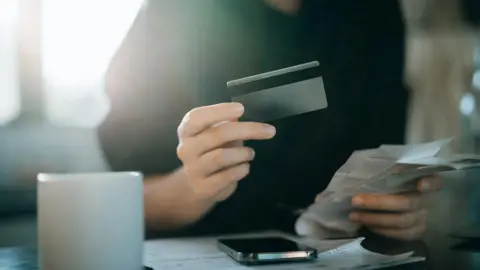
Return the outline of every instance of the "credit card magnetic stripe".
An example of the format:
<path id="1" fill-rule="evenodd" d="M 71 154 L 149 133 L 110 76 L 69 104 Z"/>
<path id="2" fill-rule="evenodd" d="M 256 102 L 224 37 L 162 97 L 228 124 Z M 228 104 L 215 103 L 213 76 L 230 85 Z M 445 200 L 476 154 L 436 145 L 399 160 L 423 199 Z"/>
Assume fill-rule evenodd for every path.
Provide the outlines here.
<path id="1" fill-rule="evenodd" d="M 238 80 L 233 81 L 226 83 L 231 96 L 234 97 L 251 93 L 267 89 L 281 86 L 316 78 L 322 76 L 322 71 L 318 62 L 313 62 L 311 63 L 297 66 L 280 70 L 253 76 Z"/>
<path id="2" fill-rule="evenodd" d="M 283 68 L 278 70 L 268 72 L 247 77 L 227 82 L 227 87 L 231 87 L 242 84 L 272 77 L 282 75 L 288 73 L 302 70 L 310 68 L 319 66 L 320 65 L 318 61 L 313 61 L 311 62 L 302 64 L 290 67 Z"/>
<path id="3" fill-rule="evenodd" d="M 227 83 L 227 87 L 233 101 L 241 103 L 245 106 L 245 112 L 242 119 L 252 121 L 269 121 L 301 114 L 326 108 L 328 106 L 322 76 L 322 71 L 318 62 L 311 62 L 309 63 L 295 66 L 261 74 L 233 81 Z"/>

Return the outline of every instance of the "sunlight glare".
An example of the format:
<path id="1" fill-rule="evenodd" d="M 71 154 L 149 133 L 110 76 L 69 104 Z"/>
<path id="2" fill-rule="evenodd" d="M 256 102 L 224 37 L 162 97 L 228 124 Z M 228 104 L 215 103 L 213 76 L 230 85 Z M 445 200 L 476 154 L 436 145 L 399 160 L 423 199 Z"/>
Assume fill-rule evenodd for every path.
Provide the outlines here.
<path id="1" fill-rule="evenodd" d="M 104 74 L 110 59 L 128 30 L 142 4 L 141 0 L 118 1 L 114 0 L 43 0 L 43 39 L 44 75 L 46 79 L 52 83 L 65 86 L 72 85 L 81 85 L 87 78 L 95 78 Z M 63 90 L 68 92 L 68 87 Z"/>
<path id="2" fill-rule="evenodd" d="M 43 0 L 42 20 L 43 32 L 42 39 L 43 75 L 47 97 L 47 113 L 54 124 L 82 126 L 97 126 L 109 110 L 108 103 L 103 94 L 103 78 L 112 57 L 126 35 L 130 27 L 143 4 L 144 0 L 125 0 L 121 1 L 113 0 Z"/>

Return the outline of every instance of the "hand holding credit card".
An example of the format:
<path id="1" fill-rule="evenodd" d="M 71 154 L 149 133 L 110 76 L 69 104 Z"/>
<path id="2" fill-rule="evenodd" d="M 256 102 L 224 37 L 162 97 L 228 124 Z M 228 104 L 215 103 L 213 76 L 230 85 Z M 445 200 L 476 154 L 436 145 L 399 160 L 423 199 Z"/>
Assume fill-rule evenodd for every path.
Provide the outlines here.
<path id="1" fill-rule="evenodd" d="M 323 109 L 328 106 L 320 65 L 318 61 L 307 63 L 285 68 L 227 82 L 227 87 L 232 97 L 232 101 L 242 103 L 245 107 L 245 112 L 243 119 L 250 121 L 266 122 L 292 116 Z"/>

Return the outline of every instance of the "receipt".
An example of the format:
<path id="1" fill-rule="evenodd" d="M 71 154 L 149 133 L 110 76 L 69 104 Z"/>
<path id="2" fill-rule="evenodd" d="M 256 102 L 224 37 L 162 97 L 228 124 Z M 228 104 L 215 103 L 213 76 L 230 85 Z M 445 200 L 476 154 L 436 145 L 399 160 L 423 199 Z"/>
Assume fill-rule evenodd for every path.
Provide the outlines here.
<path id="1" fill-rule="evenodd" d="M 352 197 L 360 193 L 381 194 L 393 194 L 413 191 L 417 189 L 418 180 L 424 177 L 434 175 L 442 172 L 460 170 L 480 167 L 480 156 L 476 155 L 461 154 L 442 156 L 442 151 L 453 139 L 445 139 L 427 143 L 411 145 L 383 145 L 378 148 L 359 151 L 354 152 L 342 167 L 336 172 L 328 186 L 320 198 L 304 212 L 297 223 L 305 219 L 317 222 L 318 226 L 333 233 L 336 238 L 341 233 L 345 236 L 352 236 L 361 226 L 348 220 L 348 215 L 354 210 L 351 204 Z M 303 236 L 315 230 L 296 231 Z M 329 234 L 324 232 L 313 236 Z M 306 226 L 296 226 L 304 228 Z"/>

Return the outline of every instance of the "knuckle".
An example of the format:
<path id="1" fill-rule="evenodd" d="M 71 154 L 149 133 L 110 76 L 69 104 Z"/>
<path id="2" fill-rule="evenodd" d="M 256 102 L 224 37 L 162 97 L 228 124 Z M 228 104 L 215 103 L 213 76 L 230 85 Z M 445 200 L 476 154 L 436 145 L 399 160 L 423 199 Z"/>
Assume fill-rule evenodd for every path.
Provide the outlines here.
<path id="1" fill-rule="evenodd" d="M 200 109 L 196 108 L 190 111 L 185 115 L 181 125 L 179 127 L 179 134 L 185 134 L 185 133 L 189 134 L 197 127 L 199 122 L 201 119 L 200 115 L 199 110 Z"/>
<path id="2" fill-rule="evenodd" d="M 176 152 L 179 159 L 183 161 L 186 157 L 188 152 L 188 150 L 185 144 L 180 142 L 176 149 Z"/>
<path id="3" fill-rule="evenodd" d="M 184 122 L 182 121 L 177 128 L 177 137 L 182 137 L 185 132 L 184 131 Z"/>
<path id="4" fill-rule="evenodd" d="M 185 122 L 189 123 L 198 121 L 198 120 L 200 113 L 200 108 L 195 108 L 186 113 L 186 114 L 184 118 Z"/>
<path id="5" fill-rule="evenodd" d="M 226 140 L 228 133 L 228 129 L 226 125 L 221 125 L 223 126 L 219 126 L 212 128 L 212 136 L 215 141 L 222 141 Z"/>
<path id="6" fill-rule="evenodd" d="M 227 161 L 228 151 L 224 149 L 216 149 L 212 155 L 212 161 L 214 165 L 219 166 L 223 165 Z"/>

